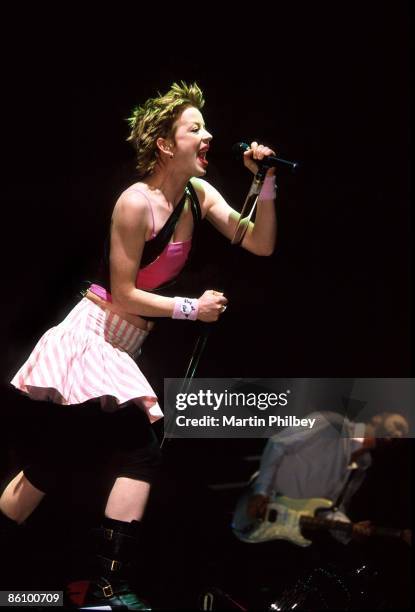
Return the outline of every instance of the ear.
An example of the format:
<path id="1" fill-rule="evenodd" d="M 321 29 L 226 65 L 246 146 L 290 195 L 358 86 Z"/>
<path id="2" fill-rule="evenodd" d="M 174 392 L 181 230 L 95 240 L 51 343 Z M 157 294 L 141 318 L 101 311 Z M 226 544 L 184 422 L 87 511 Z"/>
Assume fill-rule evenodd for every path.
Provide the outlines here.
<path id="1" fill-rule="evenodd" d="M 156 144 L 159 150 L 163 153 L 164 153 L 170 157 L 172 157 L 173 152 L 172 149 L 172 143 L 168 139 L 162 138 L 161 137 L 157 139 Z"/>

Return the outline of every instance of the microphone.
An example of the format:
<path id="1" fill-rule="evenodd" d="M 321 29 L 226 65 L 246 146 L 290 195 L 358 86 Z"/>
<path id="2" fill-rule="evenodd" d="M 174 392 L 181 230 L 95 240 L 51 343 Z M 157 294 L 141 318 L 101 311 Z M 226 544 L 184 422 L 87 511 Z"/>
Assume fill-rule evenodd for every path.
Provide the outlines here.
<path id="1" fill-rule="evenodd" d="M 299 164 L 296 162 L 288 161 L 272 155 L 264 157 L 262 160 L 254 160 L 259 166 L 274 167 L 281 164 L 288 166 L 294 171 L 298 168 Z M 242 158 L 244 152 L 250 149 L 249 145 L 243 142 L 239 142 L 232 146 L 232 150 L 238 160 Z"/>

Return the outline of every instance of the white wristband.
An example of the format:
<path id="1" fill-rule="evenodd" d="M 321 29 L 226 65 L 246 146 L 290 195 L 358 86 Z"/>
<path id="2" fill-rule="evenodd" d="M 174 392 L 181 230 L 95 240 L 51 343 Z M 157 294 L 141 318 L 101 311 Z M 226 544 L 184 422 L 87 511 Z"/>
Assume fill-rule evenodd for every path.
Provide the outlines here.
<path id="1" fill-rule="evenodd" d="M 183 297 L 174 297 L 174 307 L 172 317 L 174 319 L 181 319 L 196 320 L 198 313 L 198 299 L 195 299 Z"/>

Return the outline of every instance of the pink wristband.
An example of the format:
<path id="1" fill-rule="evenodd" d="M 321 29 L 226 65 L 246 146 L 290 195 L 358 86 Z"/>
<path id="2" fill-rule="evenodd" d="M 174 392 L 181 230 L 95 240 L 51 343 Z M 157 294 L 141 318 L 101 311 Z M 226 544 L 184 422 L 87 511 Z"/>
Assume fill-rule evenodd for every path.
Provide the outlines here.
<path id="1" fill-rule="evenodd" d="M 184 297 L 174 297 L 174 307 L 172 317 L 174 319 L 181 319 L 196 320 L 198 313 L 198 299 L 193 299 Z"/>
<path id="2" fill-rule="evenodd" d="M 275 175 L 270 175 L 272 176 L 267 175 L 263 183 L 261 191 L 259 195 L 259 200 L 272 200 L 276 198 L 276 184 Z"/>

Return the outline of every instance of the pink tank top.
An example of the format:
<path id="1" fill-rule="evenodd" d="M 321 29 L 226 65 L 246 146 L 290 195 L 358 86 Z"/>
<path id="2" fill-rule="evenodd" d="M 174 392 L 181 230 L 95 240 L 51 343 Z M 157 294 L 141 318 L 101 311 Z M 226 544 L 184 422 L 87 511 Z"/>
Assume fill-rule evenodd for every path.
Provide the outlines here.
<path id="1" fill-rule="evenodd" d="M 139 270 L 136 280 L 136 287 L 141 289 L 150 290 L 162 285 L 176 277 L 183 268 L 187 260 L 191 246 L 191 239 L 183 242 L 175 242 L 169 243 L 157 259 L 145 267 Z"/>
<path id="2" fill-rule="evenodd" d="M 136 279 L 135 286 L 140 289 L 147 290 L 152 290 L 162 285 L 175 278 L 183 268 L 189 255 L 191 247 L 191 238 L 190 240 L 179 242 L 169 242 L 157 259 L 139 270 Z M 96 284 L 92 284 L 88 289 L 106 301 L 112 302 L 111 294 L 104 288 Z M 151 239 L 156 237 L 154 216 L 150 200 L 146 194 L 140 190 L 136 189 L 147 199 L 149 206 L 152 218 L 153 229 Z"/>

